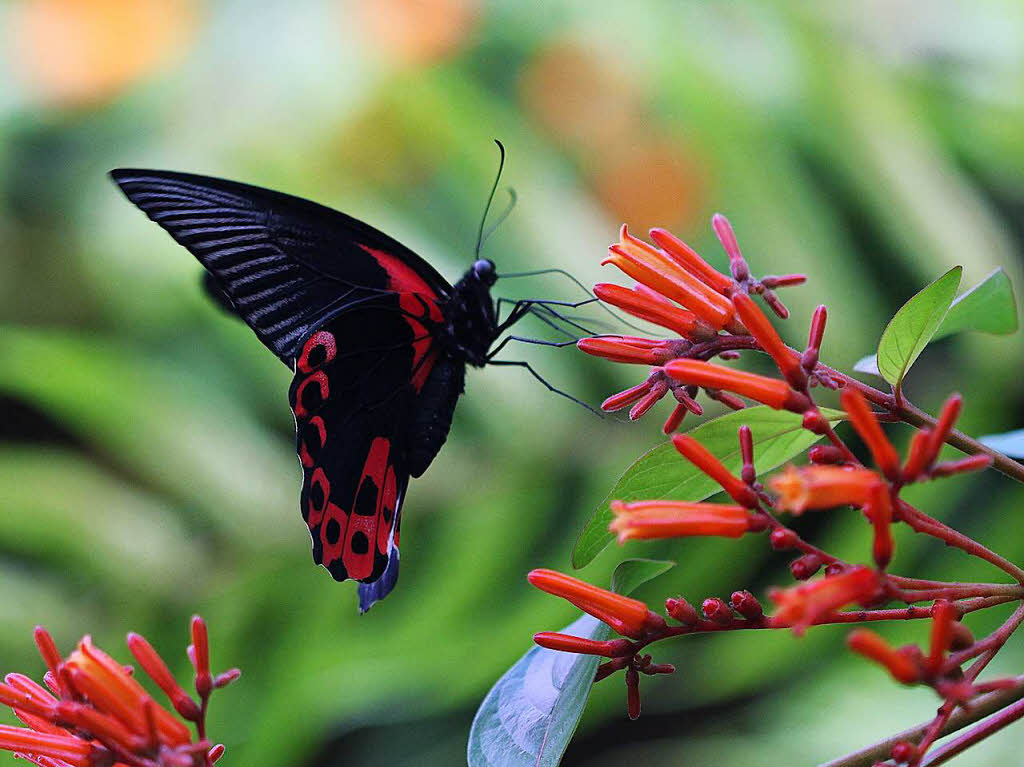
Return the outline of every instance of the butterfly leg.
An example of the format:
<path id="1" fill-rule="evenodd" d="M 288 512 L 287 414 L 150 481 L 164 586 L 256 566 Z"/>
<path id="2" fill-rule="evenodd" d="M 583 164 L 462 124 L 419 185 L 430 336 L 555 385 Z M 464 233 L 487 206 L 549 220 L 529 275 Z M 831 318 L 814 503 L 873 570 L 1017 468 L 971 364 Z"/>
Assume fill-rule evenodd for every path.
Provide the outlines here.
<path id="1" fill-rule="evenodd" d="M 497 366 L 513 366 L 525 368 L 529 373 L 546 387 L 551 392 L 564 397 L 590 411 L 599 417 L 604 418 L 602 413 L 579 399 L 555 387 L 540 375 L 528 362 L 523 361 L 493 360 L 488 363 Z"/>

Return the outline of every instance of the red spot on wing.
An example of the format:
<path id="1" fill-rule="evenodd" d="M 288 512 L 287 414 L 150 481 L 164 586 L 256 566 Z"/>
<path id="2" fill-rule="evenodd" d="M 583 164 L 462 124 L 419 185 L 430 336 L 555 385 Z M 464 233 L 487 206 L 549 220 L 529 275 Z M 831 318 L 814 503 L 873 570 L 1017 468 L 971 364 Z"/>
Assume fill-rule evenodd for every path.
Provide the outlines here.
<path id="1" fill-rule="evenodd" d="M 308 493 L 308 506 L 307 525 L 312 528 L 322 523 L 324 513 L 328 505 L 330 493 L 330 483 L 322 469 L 318 467 L 313 471 L 310 481 L 310 489 Z M 314 502 L 319 498 L 319 503 Z"/>
<path id="2" fill-rule="evenodd" d="M 319 387 L 319 391 L 321 403 L 327 400 L 329 396 L 329 386 L 327 377 L 324 371 L 317 371 L 302 381 L 297 388 L 295 395 L 294 414 L 299 418 L 305 418 L 310 414 L 303 402 L 307 387 L 311 385 L 315 385 Z"/>
<path id="3" fill-rule="evenodd" d="M 322 546 L 322 565 L 329 567 L 338 560 L 342 558 L 346 537 L 346 528 L 350 517 L 336 504 L 328 502 L 321 521 L 320 532 L 320 539 Z"/>
<path id="4" fill-rule="evenodd" d="M 350 577 L 354 579 L 368 578 L 372 573 L 374 562 L 374 554 L 378 525 L 381 515 L 381 504 L 391 442 L 385 437 L 376 437 L 371 444 L 353 503 L 353 512 L 350 516 L 343 553 L 343 563 Z M 361 514 L 355 513 L 357 502 L 362 492 L 367 492 L 368 488 L 363 488 L 368 482 L 372 482 L 374 489 L 374 507 L 371 514 Z"/>
<path id="5" fill-rule="evenodd" d="M 414 340 L 412 344 L 414 350 L 412 384 L 417 392 L 421 390 L 437 358 L 437 350 L 434 343 L 434 334 L 428 330 L 427 323 L 433 325 L 443 322 L 443 316 L 438 305 L 422 296 L 404 292 L 399 298 L 404 318 L 411 328 Z"/>
<path id="6" fill-rule="evenodd" d="M 307 423 L 316 429 L 319 440 L 319 450 L 324 447 L 326 440 L 326 429 L 323 419 L 319 416 L 315 416 Z M 304 438 L 300 446 L 299 455 L 300 461 L 305 468 L 312 468 L 314 462 Z M 305 429 L 302 436 L 306 436 Z"/>
<path id="7" fill-rule="evenodd" d="M 397 502 L 397 483 L 393 467 L 389 465 L 387 471 L 384 482 L 380 510 L 381 522 L 378 527 L 377 542 L 378 551 L 382 554 L 388 554 L 388 540 L 391 530 L 394 525 Z"/>
<path id="8" fill-rule="evenodd" d="M 307 340 L 297 361 L 297 369 L 305 374 L 332 361 L 337 353 L 336 339 L 330 332 L 321 330 L 315 333 Z"/>

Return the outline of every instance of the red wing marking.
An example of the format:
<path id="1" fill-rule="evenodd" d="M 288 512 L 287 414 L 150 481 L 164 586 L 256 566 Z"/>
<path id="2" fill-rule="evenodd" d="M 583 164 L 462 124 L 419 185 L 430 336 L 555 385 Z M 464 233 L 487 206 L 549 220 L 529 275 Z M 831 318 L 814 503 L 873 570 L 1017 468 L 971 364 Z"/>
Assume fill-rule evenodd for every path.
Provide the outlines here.
<path id="1" fill-rule="evenodd" d="M 388 555 L 388 540 L 394 521 L 397 502 L 397 483 L 393 468 L 389 464 L 384 482 L 382 498 L 380 508 L 381 522 L 378 526 L 377 541 L 377 548 L 380 554 Z"/>
<path id="2" fill-rule="evenodd" d="M 297 369 L 304 373 L 309 373 L 318 368 L 331 362 L 337 354 L 336 338 L 330 332 L 321 330 L 313 334 L 306 342 L 297 361 Z"/>
<path id="3" fill-rule="evenodd" d="M 308 495 L 307 523 L 310 528 L 320 525 L 330 497 L 330 483 L 322 469 L 318 467 L 312 473 Z"/>
<path id="4" fill-rule="evenodd" d="M 443 316 L 437 303 L 424 296 L 410 293 L 401 293 L 399 299 L 404 318 L 411 328 L 415 340 L 412 344 L 414 352 L 412 367 L 413 371 L 411 382 L 417 392 L 421 390 L 436 360 L 436 354 L 433 335 L 429 332 L 425 323 L 430 322 L 431 324 L 443 322 Z"/>
<path id="5" fill-rule="evenodd" d="M 383 437 L 375 437 L 371 445 L 353 503 L 342 558 L 349 577 L 356 579 L 368 578 L 372 573 L 374 562 L 374 548 L 381 511 L 382 492 L 388 467 L 388 458 L 390 450 L 390 440 Z"/>
<path id="6" fill-rule="evenodd" d="M 324 566 L 329 567 L 338 560 L 342 558 L 346 537 L 346 529 L 350 517 L 339 507 L 335 503 L 328 502 L 322 520 L 320 531 L 320 538 L 323 549 L 322 562 Z"/>
<path id="7" fill-rule="evenodd" d="M 436 297 L 437 293 L 416 271 L 397 257 L 386 251 L 375 249 L 360 243 L 359 246 L 372 257 L 384 268 L 388 275 L 390 289 L 400 293 L 420 293 Z"/>
<path id="8" fill-rule="evenodd" d="M 324 446 L 326 442 L 326 429 L 323 419 L 319 416 L 314 416 L 301 428 L 302 440 L 299 452 L 300 461 L 305 468 L 312 468 L 315 462 L 314 458 Z M 309 441 L 316 438 L 315 443 Z"/>
<path id="9" fill-rule="evenodd" d="M 320 407 L 329 397 L 329 386 L 325 371 L 317 371 L 301 382 L 296 390 L 295 397 L 294 412 L 297 418 L 305 418 Z M 310 385 L 316 383 L 317 389 L 309 390 Z"/>

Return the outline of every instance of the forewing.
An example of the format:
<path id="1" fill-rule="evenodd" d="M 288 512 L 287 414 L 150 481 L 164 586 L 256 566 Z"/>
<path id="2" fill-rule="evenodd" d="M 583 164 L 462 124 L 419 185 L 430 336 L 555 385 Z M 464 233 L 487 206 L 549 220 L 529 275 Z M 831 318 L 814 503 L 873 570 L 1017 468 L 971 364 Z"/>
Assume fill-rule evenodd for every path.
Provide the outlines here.
<path id="1" fill-rule="evenodd" d="M 391 590 L 397 579 L 400 511 L 410 473 L 409 456 L 410 424 L 414 421 L 419 391 L 440 355 L 435 338 L 436 320 L 430 316 L 430 305 L 407 295 L 386 296 L 343 311 L 305 340 L 299 352 L 290 398 L 297 429 L 297 450 L 303 471 L 302 512 L 311 533 L 314 560 L 328 569 L 336 580 L 361 580 L 361 606 L 364 610 Z M 410 309 L 418 304 L 426 314 L 414 315 Z"/>
<path id="2" fill-rule="evenodd" d="M 167 171 L 119 169 L 110 174 L 129 199 L 193 254 L 212 275 L 227 304 L 252 328 L 261 341 L 289 366 L 295 362 L 301 342 L 341 309 L 388 294 L 401 293 L 420 294 L 438 303 L 448 296 L 452 288 L 433 268 L 406 247 L 371 226 L 319 204 L 266 189 L 209 177 Z"/>

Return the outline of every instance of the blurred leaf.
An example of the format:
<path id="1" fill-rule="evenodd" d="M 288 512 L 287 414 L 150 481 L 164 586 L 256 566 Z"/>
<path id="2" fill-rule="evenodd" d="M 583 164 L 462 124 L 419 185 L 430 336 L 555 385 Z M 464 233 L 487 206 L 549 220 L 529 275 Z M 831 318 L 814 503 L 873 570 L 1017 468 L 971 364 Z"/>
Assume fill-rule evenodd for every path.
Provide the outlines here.
<path id="1" fill-rule="evenodd" d="M 879 370 L 885 380 L 894 386 L 900 386 L 906 373 L 932 338 L 949 309 L 958 288 L 963 268 L 956 266 L 917 293 L 895 314 L 886 327 L 879 342 L 877 354 Z"/>
<path id="2" fill-rule="evenodd" d="M 552 767 L 560 762 L 576 728 L 590 693 L 600 657 L 549 650 L 534 646 L 495 683 L 480 706 L 471 726 L 467 755 L 469 767 Z M 612 590 L 624 595 L 675 566 L 673 562 L 631 558 L 619 564 L 612 575 Z M 607 625 L 588 615 L 583 615 L 561 632 L 602 641 L 612 636 Z"/>
<path id="3" fill-rule="evenodd" d="M 667 442 L 652 449 L 635 461 L 619 479 L 585 526 L 576 542 L 572 556 L 572 566 L 578 569 L 592 561 L 614 537 L 607 529 L 612 517 L 609 503 L 613 499 L 629 501 L 647 499 L 665 499 L 700 501 L 722 490 L 713 480 L 691 463 L 680 456 L 671 443 Z M 769 471 L 818 441 L 820 437 L 803 429 L 801 415 L 762 406 L 756 406 L 727 414 L 699 425 L 688 432 L 729 468 L 733 473 L 738 474 L 742 466 L 737 434 L 739 426 L 750 426 L 755 446 L 755 465 L 759 472 Z M 831 420 L 840 420 L 845 416 L 839 411 L 823 409 L 823 414 Z"/>
<path id="4" fill-rule="evenodd" d="M 1014 332 L 1018 326 L 1016 304 L 1011 282 L 1005 271 L 1000 267 L 993 271 L 980 283 L 956 298 L 932 340 L 938 339 L 958 332 L 971 330 L 995 334 L 1008 334 Z"/>
<path id="5" fill-rule="evenodd" d="M 980 442 L 990 448 L 1010 457 L 1019 459 L 1024 457 L 1024 429 L 1019 429 L 1012 431 L 998 434 L 984 435 L 979 438 Z"/>
<path id="6" fill-rule="evenodd" d="M 882 376 L 878 368 L 877 355 L 873 354 L 861 358 L 854 364 L 853 371 L 880 377 Z"/>

